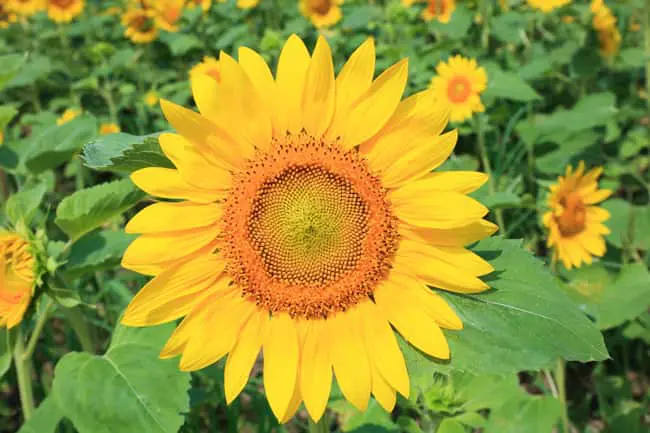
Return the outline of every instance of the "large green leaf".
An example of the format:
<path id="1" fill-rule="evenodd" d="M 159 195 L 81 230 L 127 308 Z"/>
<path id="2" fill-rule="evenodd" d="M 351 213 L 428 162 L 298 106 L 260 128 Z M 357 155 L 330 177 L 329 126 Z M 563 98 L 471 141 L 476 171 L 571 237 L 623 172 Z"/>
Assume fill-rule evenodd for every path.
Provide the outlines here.
<path id="1" fill-rule="evenodd" d="M 0 105 L 0 131 L 4 130 L 5 128 L 12 120 L 18 113 L 18 110 L 12 105 L 6 104 L 4 105 Z"/>
<path id="2" fill-rule="evenodd" d="M 134 205 L 144 196 L 143 192 L 136 188 L 129 179 L 109 182 L 78 191 L 62 200 L 57 209 L 55 222 L 71 239 L 75 240 L 98 227 L 108 220 L 122 213 Z"/>
<path id="3" fill-rule="evenodd" d="M 402 346 L 411 374 L 424 380 L 434 371 L 458 370 L 479 373 L 503 374 L 525 370 L 535 370 L 547 367 L 559 358 L 583 362 L 606 359 L 608 354 L 599 330 L 566 294 L 559 282 L 545 267 L 542 263 L 522 248 L 520 241 L 492 237 L 477 244 L 473 250 L 494 265 L 495 271 L 483 279 L 490 285 L 491 289 L 481 294 L 467 295 L 441 292 L 458 313 L 464 324 L 464 330 L 445 332 L 451 348 L 451 359 L 448 363 L 432 360 L 402 341 Z"/>
<path id="4" fill-rule="evenodd" d="M 558 399 L 548 396 L 542 397 L 532 397 L 513 400 L 500 408 L 490 412 L 489 420 L 483 431 L 486 433 L 545 433 L 552 432 L 561 415 L 562 406 Z"/>
<path id="5" fill-rule="evenodd" d="M 60 360 L 56 367 L 52 393 L 64 415 L 69 418 L 80 433 L 175 433 L 184 422 L 183 414 L 189 410 L 189 399 L 190 373 L 179 371 L 176 360 L 160 360 L 158 354 L 173 329 L 173 323 L 163 326 L 144 328 L 129 328 L 119 325 L 115 330 L 111 344 L 104 356 L 98 356 L 87 353 L 69 353 Z"/>
<path id="6" fill-rule="evenodd" d="M 117 266 L 125 249 L 135 237 L 135 235 L 128 234 L 123 231 L 116 231 L 104 230 L 90 233 L 87 234 L 74 243 L 70 249 L 65 265 L 64 271 L 68 276 L 73 277 L 89 272 L 110 268 Z"/>
<path id="7" fill-rule="evenodd" d="M 602 206 L 611 213 L 611 218 L 604 223 L 611 231 L 610 235 L 606 236 L 606 241 L 619 248 L 628 248 L 645 250 L 650 249 L 650 206 L 635 206 L 624 200 L 617 198 L 606 201 Z"/>
<path id="8" fill-rule="evenodd" d="M 31 188 L 18 192 L 10 197 L 7 201 L 5 207 L 6 216 L 13 225 L 17 225 L 20 220 L 28 224 L 38 209 L 47 190 L 47 185 L 44 183 L 39 183 Z"/>
<path id="9" fill-rule="evenodd" d="M 22 62 L 19 67 L 20 73 L 13 74 L 11 79 L 6 82 L 5 87 L 8 88 L 20 87 L 29 85 L 39 80 L 48 76 L 52 70 L 52 63 L 48 57 L 40 55 L 34 55 L 29 57 L 26 63 Z"/>
<path id="10" fill-rule="evenodd" d="M 541 99 L 541 96 L 529 85 L 521 78 L 517 74 L 503 71 L 495 63 L 487 63 L 486 68 L 488 79 L 488 86 L 484 93 L 484 97 L 502 98 L 526 102 Z"/>
<path id="11" fill-rule="evenodd" d="M 60 422 L 63 416 L 62 412 L 54 398 L 50 395 L 42 402 L 34 412 L 30 419 L 19 429 L 18 433 L 55 433 Z"/>
<path id="12" fill-rule="evenodd" d="M 87 144 L 83 151 L 83 158 L 87 166 L 96 170 L 119 172 L 130 172 L 144 167 L 155 166 L 173 168 L 172 164 L 161 151 L 158 141 L 157 135 L 138 136 L 122 133 L 100 137 Z"/>
<path id="13" fill-rule="evenodd" d="M 0 56 L 0 64 L 4 66 L 0 70 L 0 90 L 18 74 L 25 63 L 26 59 L 25 55 L 17 54 L 9 54 Z"/>

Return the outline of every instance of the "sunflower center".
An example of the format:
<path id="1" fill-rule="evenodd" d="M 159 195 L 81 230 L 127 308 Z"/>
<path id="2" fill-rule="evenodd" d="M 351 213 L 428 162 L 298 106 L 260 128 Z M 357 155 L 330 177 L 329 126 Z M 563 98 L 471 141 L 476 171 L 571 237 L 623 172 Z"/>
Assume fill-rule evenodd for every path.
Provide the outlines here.
<path id="1" fill-rule="evenodd" d="M 427 7 L 429 11 L 430 12 L 434 15 L 443 15 L 446 11 L 448 6 L 447 1 L 448 0 L 430 0 L 428 5 Z"/>
<path id="2" fill-rule="evenodd" d="M 586 207 L 579 193 L 575 192 L 572 192 L 560 200 L 563 210 L 559 216 L 556 216 L 557 223 L 560 231 L 563 236 L 572 236 L 583 231 L 586 223 Z"/>
<path id="3" fill-rule="evenodd" d="M 311 11 L 319 15 L 326 15 L 332 7 L 332 0 L 309 0 L 309 7 Z"/>
<path id="4" fill-rule="evenodd" d="M 282 143 L 275 143 L 272 150 L 259 156 L 245 169 L 234 177 L 233 187 L 225 202 L 222 252 L 228 261 L 228 269 L 235 283 L 241 287 L 243 292 L 260 306 L 274 313 L 287 312 L 293 317 L 324 318 L 338 311 L 344 311 L 372 294 L 373 290 L 387 276 L 398 244 L 397 225 L 384 189 L 378 178 L 371 174 L 365 162 L 356 151 L 345 151 L 334 145 L 301 134 L 287 137 Z"/>
<path id="5" fill-rule="evenodd" d="M 455 103 L 461 103 L 466 101 L 469 96 L 471 92 L 471 83 L 467 77 L 461 76 L 456 76 L 449 80 L 448 86 L 447 90 L 449 99 Z"/>

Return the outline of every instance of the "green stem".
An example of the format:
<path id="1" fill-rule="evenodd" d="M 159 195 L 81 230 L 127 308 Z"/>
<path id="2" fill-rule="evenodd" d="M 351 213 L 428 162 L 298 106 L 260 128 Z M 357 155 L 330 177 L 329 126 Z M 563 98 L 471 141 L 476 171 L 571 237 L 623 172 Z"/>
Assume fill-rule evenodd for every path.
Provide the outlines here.
<path id="1" fill-rule="evenodd" d="M 46 300 L 41 313 L 33 330 L 26 348 L 23 354 L 23 360 L 27 362 L 32 356 L 39 338 L 43 330 L 48 318 L 50 308 L 52 307 L 53 303 L 52 299 L 48 297 Z"/>
<path id="2" fill-rule="evenodd" d="M 328 415 L 326 410 L 323 415 L 318 422 L 314 422 L 309 418 L 308 433 L 330 433 L 330 424 Z"/>
<path id="3" fill-rule="evenodd" d="M 480 11 L 482 18 L 482 23 L 481 44 L 484 49 L 489 49 L 489 36 L 490 32 L 489 27 L 491 0 L 480 0 Z"/>
<path id="4" fill-rule="evenodd" d="M 646 80 L 646 101 L 648 106 L 648 110 L 650 114 L 650 0 L 645 0 L 644 23 L 645 49 L 646 67 L 645 65 L 646 72 L 645 76 Z"/>
<path id="5" fill-rule="evenodd" d="M 562 406 L 562 415 L 563 433 L 570 433 L 569 426 L 569 421 L 567 404 L 566 397 L 565 369 L 566 365 L 563 359 L 558 360 L 555 372 L 555 377 L 558 389 L 558 394 L 559 400 Z"/>
<path id="6" fill-rule="evenodd" d="M 78 338 L 83 350 L 90 353 L 95 353 L 95 350 L 89 327 L 80 313 L 78 308 L 62 308 L 63 312 Z"/>
<path id="7" fill-rule="evenodd" d="M 31 373 L 31 363 L 29 359 L 24 359 L 24 352 L 25 348 L 24 343 L 24 338 L 22 332 L 19 326 L 16 337 L 16 341 L 14 349 L 14 358 L 21 405 L 23 417 L 25 421 L 30 418 L 34 410 L 34 402 Z"/>
<path id="8" fill-rule="evenodd" d="M 482 125 L 483 119 L 483 115 L 479 113 L 476 117 L 475 124 L 476 129 L 478 150 L 480 155 L 483 167 L 488 177 L 488 186 L 490 195 L 496 194 L 496 182 L 494 178 L 489 158 L 485 144 L 485 137 Z M 506 232 L 502 211 L 501 209 L 496 209 L 495 212 L 497 223 L 502 233 Z"/>

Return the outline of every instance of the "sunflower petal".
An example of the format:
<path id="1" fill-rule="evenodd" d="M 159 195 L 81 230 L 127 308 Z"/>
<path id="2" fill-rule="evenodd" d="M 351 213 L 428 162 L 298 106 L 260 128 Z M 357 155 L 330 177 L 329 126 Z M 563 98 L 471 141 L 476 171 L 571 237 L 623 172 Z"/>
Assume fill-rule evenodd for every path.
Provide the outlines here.
<path id="1" fill-rule="evenodd" d="M 279 58 L 276 76 L 276 82 L 278 94 L 277 104 L 280 115 L 281 130 L 277 132 L 283 134 L 286 130 L 295 133 L 300 131 L 303 125 L 302 109 L 302 102 L 307 73 L 308 68 L 311 60 L 309 53 L 302 40 L 294 34 L 289 37 L 282 50 Z"/>
<path id="2" fill-rule="evenodd" d="M 125 230 L 128 233 L 150 233 L 171 231 L 169 229 L 178 230 L 186 230 L 208 226 L 214 224 L 220 220 L 223 212 L 221 205 L 215 203 L 203 204 L 199 204 L 191 202 L 157 202 L 143 209 L 134 216 L 126 225 Z"/>
<path id="3" fill-rule="evenodd" d="M 479 188 L 488 180 L 488 176 L 484 173 L 468 171 L 449 171 L 445 172 L 437 172 L 428 174 L 423 178 L 414 182 L 407 183 L 396 190 L 415 196 L 427 196 L 435 194 L 439 191 L 454 191 L 463 194 L 471 193 Z"/>
<path id="4" fill-rule="evenodd" d="M 319 36 L 312 58 L 308 68 L 302 104 L 302 108 L 304 119 L 304 127 L 310 134 L 316 137 L 320 137 L 327 129 L 331 122 L 335 107 L 335 90 L 334 71 L 331 50 L 327 41 L 323 36 Z"/>
<path id="5" fill-rule="evenodd" d="M 181 199 L 189 200 L 201 203 L 210 203 L 216 201 L 222 194 L 216 191 L 198 188 L 189 184 L 182 178 L 177 170 L 157 167 L 147 167 L 133 172 L 130 176 L 131 180 L 141 189 L 151 195 L 162 198 Z"/>
<path id="6" fill-rule="evenodd" d="M 330 393 L 332 377 L 332 365 L 329 350 L 330 345 L 327 339 L 326 324 L 322 321 L 315 320 L 311 322 L 306 334 L 303 349 L 301 363 L 300 386 L 300 391 L 303 398 L 305 406 L 312 419 L 316 421 L 322 417 L 327 405 Z"/>
<path id="7" fill-rule="evenodd" d="M 399 229 L 400 235 L 406 238 L 436 245 L 459 246 L 467 245 L 487 237 L 498 231 L 498 226 L 486 220 L 478 220 L 465 226 L 448 229 L 439 229 L 416 227 L 409 226 L 405 224 L 400 224 Z"/>
<path id="8" fill-rule="evenodd" d="M 463 227 L 484 217 L 489 210 L 477 201 L 460 193 L 449 191 L 439 191 L 432 195 L 426 197 L 411 194 L 409 190 L 394 190 L 390 195 L 396 216 L 405 223 L 416 226 L 440 229 Z"/>
<path id="9" fill-rule="evenodd" d="M 273 412 L 278 419 L 282 419 L 288 411 L 292 399 L 297 377 L 299 354 L 298 337 L 295 325 L 292 319 L 287 314 L 280 314 L 271 317 L 263 346 L 264 356 L 264 368 L 263 381 L 269 404 Z"/>

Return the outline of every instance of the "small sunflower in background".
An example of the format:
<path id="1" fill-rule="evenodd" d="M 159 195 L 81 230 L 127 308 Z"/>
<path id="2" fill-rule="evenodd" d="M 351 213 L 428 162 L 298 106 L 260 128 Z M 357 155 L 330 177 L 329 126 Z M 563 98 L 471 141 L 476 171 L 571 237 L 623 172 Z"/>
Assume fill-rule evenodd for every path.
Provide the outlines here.
<path id="1" fill-rule="evenodd" d="M 452 14 L 456 7 L 456 0 L 428 0 L 426 7 L 422 10 L 421 17 L 426 21 L 436 20 L 442 23 L 447 23 L 450 21 Z"/>
<path id="2" fill-rule="evenodd" d="M 170 32 L 176 32 L 179 30 L 178 23 L 182 16 L 185 5 L 185 0 L 161 0 L 154 3 L 152 7 L 156 12 L 156 25 L 161 29 Z"/>
<path id="3" fill-rule="evenodd" d="M 366 409 L 371 393 L 387 412 L 394 408 L 397 392 L 408 397 L 410 386 L 407 369 L 395 332 L 426 355 L 448 360 L 451 351 L 442 329 L 459 330 L 464 326 L 452 307 L 429 286 L 470 295 L 489 289 L 480 277 L 494 271 L 490 264 L 464 246 L 493 234 L 497 227 L 483 219 L 488 209 L 467 195 L 486 182 L 486 174 L 466 171 L 432 172 L 450 156 L 457 141 L 457 131 L 446 132 L 449 105 L 429 89 L 402 100 L 408 77 L 408 60 L 397 62 L 375 78 L 375 45 L 369 38 L 351 56 L 336 77 L 330 47 L 321 35 L 311 56 L 301 39 L 292 35 L 281 50 L 275 77 L 261 55 L 245 47 L 239 49 L 238 62 L 223 52 L 219 58 L 220 80 L 203 73 L 191 78 L 192 91 L 199 113 L 162 99 L 160 108 L 176 133 L 161 134 L 160 146 L 177 168 L 146 167 L 130 174 L 136 185 L 153 196 L 180 201 L 160 201 L 140 211 L 126 226 L 126 232 L 141 234 L 125 251 L 122 264 L 127 268 L 153 277 L 132 300 L 121 321 L 128 326 L 153 326 L 184 317 L 161 352 L 161 358 L 180 357 L 180 369 L 194 372 L 225 358 L 225 399 L 230 404 L 243 390 L 260 351 L 264 354 L 263 384 L 270 407 L 281 423 L 291 418 L 303 401 L 311 418 L 318 421 L 325 411 L 334 375 L 344 397 L 360 410 Z"/>
<path id="4" fill-rule="evenodd" d="M 237 0 L 236 3 L 237 8 L 242 9 L 251 9 L 256 7 L 260 2 L 260 0 Z"/>
<path id="5" fill-rule="evenodd" d="M 8 6 L 3 3 L 0 3 L 0 29 L 8 28 L 10 24 L 16 22 L 17 18 L 16 14 L 12 11 L 8 9 Z"/>
<path id="6" fill-rule="evenodd" d="M 0 230 L 0 327 L 12 328 L 21 322 L 34 293 L 36 283 L 35 272 L 35 259 L 29 242 L 21 236 L 15 233 Z"/>
<path id="7" fill-rule="evenodd" d="M 9 0 L 5 1 L 7 9 L 19 15 L 24 16 L 30 16 L 40 11 L 45 9 L 45 0 Z"/>
<path id="8" fill-rule="evenodd" d="M 186 4 L 187 8 L 192 9 L 199 7 L 205 12 L 209 11 L 210 8 L 212 4 L 212 0 L 188 0 Z"/>
<path id="9" fill-rule="evenodd" d="M 57 120 L 57 125 L 62 125 L 74 119 L 80 115 L 82 111 L 76 108 L 67 108 Z"/>
<path id="10" fill-rule="evenodd" d="M 617 26 L 617 19 L 609 7 L 607 7 L 603 0 L 591 0 L 590 9 L 593 14 L 592 25 L 597 34 L 602 55 L 608 57 L 615 55 L 618 51 L 622 42 L 622 38 Z"/>
<path id="11" fill-rule="evenodd" d="M 159 96 L 156 91 L 152 90 L 149 90 L 144 96 L 144 102 L 147 106 L 152 107 L 156 106 L 157 105 L 159 100 Z"/>
<path id="12" fill-rule="evenodd" d="M 83 12 L 85 5 L 85 0 L 46 0 L 46 2 L 48 17 L 53 21 L 59 23 L 68 23 L 78 16 Z"/>
<path id="13" fill-rule="evenodd" d="M 311 21 L 314 26 L 318 28 L 329 27 L 336 24 L 341 20 L 342 16 L 340 5 L 343 4 L 343 0 L 300 0 L 299 5 L 301 13 Z"/>
<path id="14" fill-rule="evenodd" d="M 610 218 L 610 212 L 596 205 L 611 196 L 612 191 L 605 189 L 598 189 L 598 178 L 603 171 L 602 167 L 594 168 L 585 173 L 585 167 L 584 162 L 580 162 L 575 172 L 571 166 L 566 167 L 565 175 L 558 178 L 558 182 L 550 187 L 550 193 L 547 204 L 550 210 L 543 215 L 543 224 L 549 230 L 547 245 L 553 249 L 553 261 L 560 260 L 567 269 L 580 266 L 584 263 L 591 264 L 593 256 L 601 257 L 606 253 L 606 247 L 603 236 L 609 234 L 609 229 L 602 223 Z"/>
<path id="15" fill-rule="evenodd" d="M 573 0 L 527 0 L 528 5 L 533 8 L 541 11 L 547 13 L 559 8 L 563 7 L 571 3 Z"/>
<path id="16" fill-rule="evenodd" d="M 112 123 L 102 123 L 100 126 L 99 130 L 99 134 L 102 135 L 106 135 L 116 133 L 120 133 L 121 129 L 118 124 Z"/>
<path id="17" fill-rule="evenodd" d="M 459 122 L 471 118 L 474 112 L 483 112 L 485 108 L 481 102 L 480 95 L 487 87 L 487 75 L 484 68 L 480 67 L 475 60 L 456 55 L 452 57 L 446 62 L 442 61 L 436 67 L 437 76 L 432 77 L 430 86 L 437 96 L 448 104 L 450 108 L 450 121 Z"/>
<path id="18" fill-rule="evenodd" d="M 208 76 L 212 78 L 217 81 L 220 81 L 221 77 L 219 60 L 213 57 L 209 56 L 205 56 L 201 62 L 193 66 L 189 74 L 191 79 L 197 76 L 204 75 Z"/>
<path id="19" fill-rule="evenodd" d="M 150 43 L 158 37 L 158 29 L 155 22 L 156 14 L 154 10 L 141 8 L 130 8 L 122 16 L 121 20 L 122 24 L 125 28 L 124 36 L 131 40 L 133 42 L 139 44 L 145 44 Z"/>

